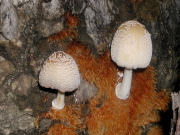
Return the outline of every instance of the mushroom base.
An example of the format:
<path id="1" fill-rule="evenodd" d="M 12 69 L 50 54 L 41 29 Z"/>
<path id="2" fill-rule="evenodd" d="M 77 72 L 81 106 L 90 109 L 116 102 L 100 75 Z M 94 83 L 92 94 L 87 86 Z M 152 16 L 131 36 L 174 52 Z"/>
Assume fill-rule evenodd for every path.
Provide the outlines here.
<path id="1" fill-rule="evenodd" d="M 57 102 L 57 98 L 55 98 L 52 102 L 52 107 L 55 109 L 63 109 L 64 108 L 64 104 L 59 104 L 58 106 Z"/>
<path id="2" fill-rule="evenodd" d="M 64 104 L 65 106 L 64 101 L 64 93 L 58 92 L 57 98 L 55 98 L 52 102 L 52 107 L 56 109 L 60 109 L 59 110 L 64 108 Z"/>
<path id="3" fill-rule="evenodd" d="M 125 94 L 121 92 L 119 92 L 120 87 L 121 89 L 121 84 L 123 83 L 119 83 L 116 87 L 115 89 L 115 93 L 118 98 L 124 100 L 125 100 L 129 97 L 129 93 L 128 92 L 125 96 Z"/>

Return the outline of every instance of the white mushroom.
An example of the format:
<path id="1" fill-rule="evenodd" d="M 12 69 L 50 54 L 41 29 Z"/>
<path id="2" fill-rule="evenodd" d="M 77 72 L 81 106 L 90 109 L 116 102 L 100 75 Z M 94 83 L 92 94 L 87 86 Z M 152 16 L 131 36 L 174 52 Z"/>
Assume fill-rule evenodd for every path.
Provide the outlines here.
<path id="1" fill-rule="evenodd" d="M 124 23 L 120 25 L 120 26 L 116 32 L 112 41 L 111 50 L 111 55 L 112 59 L 117 65 L 121 67 L 125 67 L 124 72 L 123 79 L 122 83 L 120 83 L 116 86 L 115 93 L 116 91 L 116 96 L 121 99 L 127 99 L 129 95 L 131 87 L 132 73 L 132 69 L 140 68 L 144 68 L 148 66 L 150 62 L 152 55 L 152 45 L 151 36 L 147 30 L 146 30 L 145 26 L 136 21 L 132 20 Z"/>
<path id="2" fill-rule="evenodd" d="M 39 77 L 39 81 L 40 85 L 47 88 L 56 89 L 58 90 L 58 94 L 57 98 L 52 101 L 52 106 L 57 109 L 62 109 L 64 106 L 64 93 L 66 92 L 70 92 L 78 88 L 80 84 L 80 76 L 79 72 L 78 67 L 74 59 L 68 54 L 62 51 L 57 51 L 59 52 L 54 52 L 45 62 L 40 72 Z"/>

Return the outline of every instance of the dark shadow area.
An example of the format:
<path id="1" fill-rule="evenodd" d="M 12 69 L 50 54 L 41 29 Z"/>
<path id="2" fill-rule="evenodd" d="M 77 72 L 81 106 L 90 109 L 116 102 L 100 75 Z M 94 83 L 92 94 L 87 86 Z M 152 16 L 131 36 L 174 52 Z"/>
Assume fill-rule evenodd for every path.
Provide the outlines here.
<path id="1" fill-rule="evenodd" d="M 172 104 L 171 102 L 168 107 L 168 110 L 165 112 L 160 112 L 161 121 L 160 122 L 160 126 L 162 126 L 163 131 L 164 135 L 169 135 L 170 133 L 171 124 L 171 120 L 173 117 L 173 112 L 171 108 Z"/>
<path id="2" fill-rule="evenodd" d="M 38 84 L 39 89 L 44 92 L 53 94 L 57 94 L 57 90 L 56 89 L 46 88 L 39 85 L 41 84 Z"/>
<path id="3" fill-rule="evenodd" d="M 52 94 L 57 94 L 58 92 L 58 90 L 49 88 L 45 88 L 41 86 L 38 84 L 39 89 L 44 92 Z M 75 92 L 75 91 L 78 89 L 74 90 L 70 92 L 65 92 L 65 96 L 72 96 Z"/>

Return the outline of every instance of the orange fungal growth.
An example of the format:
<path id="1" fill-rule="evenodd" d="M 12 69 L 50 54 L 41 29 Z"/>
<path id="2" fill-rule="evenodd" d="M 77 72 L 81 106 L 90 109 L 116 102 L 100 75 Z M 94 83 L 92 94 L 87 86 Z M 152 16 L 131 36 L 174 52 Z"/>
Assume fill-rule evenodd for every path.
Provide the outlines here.
<path id="1" fill-rule="evenodd" d="M 111 60 L 110 55 L 108 52 L 96 59 L 93 56 L 86 48 L 82 46 L 77 43 L 71 43 L 67 49 L 67 53 L 69 53 L 76 61 L 78 65 L 80 71 L 82 75 L 88 82 L 93 83 L 97 86 L 99 90 L 97 95 L 93 99 L 89 101 L 89 105 L 91 112 L 87 117 L 86 121 L 88 128 L 88 132 L 90 135 L 99 134 L 109 135 L 110 134 L 114 135 L 118 134 L 127 135 L 133 135 L 140 134 L 141 127 L 142 127 L 149 123 L 157 122 L 161 119 L 157 112 L 159 110 L 165 111 L 167 106 L 169 102 L 169 98 L 168 94 L 164 91 L 158 92 L 155 91 L 155 87 L 154 70 L 151 66 L 146 69 L 141 71 L 136 71 L 133 75 L 132 85 L 130 97 L 126 100 L 122 100 L 118 99 L 115 95 L 115 86 L 117 78 L 117 72 L 123 72 L 118 70 L 115 64 Z"/>
<path id="2" fill-rule="evenodd" d="M 77 31 L 75 30 L 70 29 L 66 28 L 68 29 L 64 29 L 61 31 L 48 37 L 48 41 L 59 41 L 67 39 L 73 39 L 77 37 Z"/>
<path id="3" fill-rule="evenodd" d="M 61 124 L 56 124 L 52 126 L 49 130 L 47 134 L 48 135 L 77 135 L 74 130 L 65 126 Z"/>
<path id="4" fill-rule="evenodd" d="M 65 14 L 65 17 L 67 21 L 66 23 L 67 23 L 68 28 L 66 28 L 61 31 L 49 36 L 48 39 L 48 41 L 60 41 L 68 39 L 76 39 L 78 35 L 77 30 L 73 28 L 76 28 L 78 23 L 78 21 L 77 17 L 73 16 L 68 12 Z"/>
<path id="5" fill-rule="evenodd" d="M 69 27 L 76 28 L 78 23 L 78 21 L 77 17 L 71 15 L 70 12 L 67 12 L 65 15 L 65 16 L 67 20 L 67 24 Z"/>
<path id="6" fill-rule="evenodd" d="M 70 127 L 70 128 L 74 129 L 78 128 L 76 127 L 81 125 L 81 122 L 79 118 L 80 118 L 80 106 L 77 111 L 73 105 L 69 105 L 66 107 L 62 110 L 51 109 L 48 114 L 49 118 L 53 120 L 56 120 L 57 119 L 62 121 L 67 122 Z"/>
<path id="7" fill-rule="evenodd" d="M 147 135 L 163 135 L 162 129 L 158 126 L 156 126 L 152 127 L 148 132 Z"/>
<path id="8" fill-rule="evenodd" d="M 119 78 L 118 73 L 123 73 L 112 61 L 109 52 L 106 52 L 102 55 L 96 58 L 92 54 L 85 46 L 78 42 L 72 42 L 67 46 L 66 53 L 70 54 L 75 60 L 77 64 L 82 77 L 90 83 L 94 83 L 98 89 L 98 93 L 90 100 L 88 105 L 90 112 L 86 115 L 81 114 L 82 112 L 82 105 L 69 105 L 65 106 L 63 110 L 56 110 L 52 109 L 38 118 L 48 118 L 52 120 L 57 120 L 61 121 L 51 126 L 47 134 L 50 135 L 74 135 L 78 134 L 77 130 L 81 131 L 87 127 L 89 135 L 141 135 L 143 127 L 146 127 L 146 125 L 156 123 L 161 120 L 158 111 L 165 111 L 170 100 L 168 93 L 164 91 L 157 92 L 155 87 L 154 68 L 149 66 L 149 67 L 143 70 L 139 70 L 134 72 L 132 80 L 132 84 L 130 96 L 127 100 L 121 100 L 116 97 L 115 92 L 115 87 L 118 82 L 117 81 L 121 82 L 123 78 L 117 79 Z M 148 130 L 148 135 L 162 135 L 162 129 L 158 126 L 154 126 Z M 38 125 L 38 120 L 36 122 Z"/>
<path id="9" fill-rule="evenodd" d="M 55 124 L 50 127 L 48 132 L 47 135 L 76 135 L 76 131 L 77 129 L 81 129 L 85 128 L 85 127 L 82 122 L 80 117 L 81 117 L 80 111 L 81 109 L 81 105 L 76 106 L 74 105 L 66 105 L 63 110 L 50 109 L 50 111 L 46 113 L 43 113 L 36 121 L 36 123 L 39 123 L 39 120 L 43 118 L 48 118 L 52 120 L 59 120 L 60 122 Z"/>

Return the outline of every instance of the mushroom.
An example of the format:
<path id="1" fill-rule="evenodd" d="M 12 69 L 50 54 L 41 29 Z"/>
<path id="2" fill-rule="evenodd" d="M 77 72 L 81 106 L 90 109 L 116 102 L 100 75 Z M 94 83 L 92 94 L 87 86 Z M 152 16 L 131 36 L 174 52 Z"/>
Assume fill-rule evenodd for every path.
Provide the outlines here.
<path id="1" fill-rule="evenodd" d="M 64 105 L 64 93 L 66 92 L 70 92 L 78 88 L 80 84 L 80 76 L 79 72 L 78 67 L 74 59 L 68 54 L 62 51 L 59 51 L 55 52 L 45 61 L 43 66 L 40 72 L 39 77 L 39 81 L 40 85 L 47 88 L 55 89 L 59 90 L 58 91 L 57 99 L 56 97 L 52 102 L 52 106 L 56 109 L 63 109 Z"/>
<path id="2" fill-rule="evenodd" d="M 124 23 L 120 25 L 113 38 L 111 46 L 111 57 L 114 62 L 119 66 L 124 68 L 124 73 L 122 82 L 118 84 L 117 85 L 115 89 L 115 93 L 117 97 L 124 100 L 128 98 L 130 93 L 132 77 L 132 69 L 141 68 L 146 68 L 149 64 L 151 60 L 152 54 L 152 44 L 151 37 L 150 33 L 146 30 L 145 26 L 134 20 L 129 21 L 125 22 Z"/>

